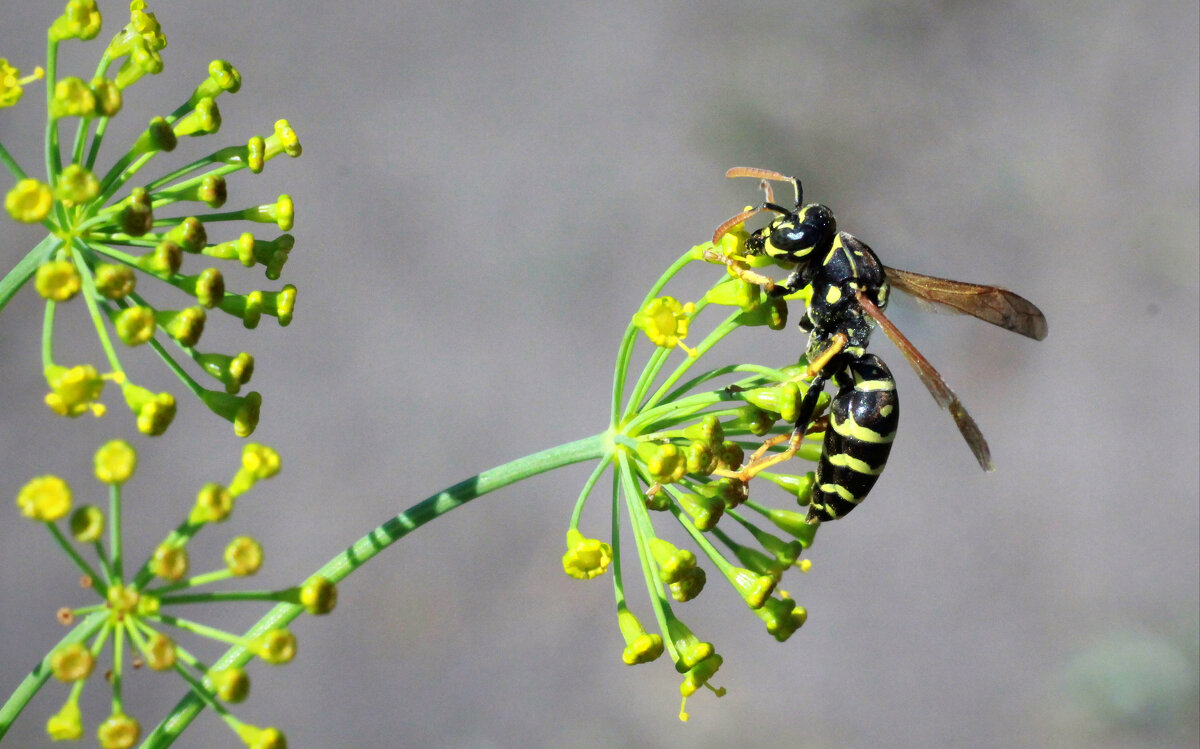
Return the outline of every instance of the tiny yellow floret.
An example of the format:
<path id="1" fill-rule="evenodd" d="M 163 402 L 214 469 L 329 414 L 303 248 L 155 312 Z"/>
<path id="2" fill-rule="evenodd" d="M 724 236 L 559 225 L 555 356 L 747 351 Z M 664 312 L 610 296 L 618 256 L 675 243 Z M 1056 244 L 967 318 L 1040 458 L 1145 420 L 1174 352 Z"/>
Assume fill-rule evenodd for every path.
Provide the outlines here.
<path id="1" fill-rule="evenodd" d="M 14 220 L 26 223 L 37 223 L 46 218 L 53 205 L 53 193 L 48 185 L 35 179 L 27 178 L 21 180 L 6 194 L 5 205 L 7 211 Z"/>
<path id="2" fill-rule="evenodd" d="M 47 475 L 34 478 L 23 486 L 17 495 L 16 502 L 22 514 L 30 519 L 43 522 L 53 522 L 63 517 L 70 511 L 72 500 L 71 490 L 67 483 L 57 476 Z"/>
<path id="3" fill-rule="evenodd" d="M 249 649 L 269 664 L 275 665 L 284 664 L 292 660 L 296 653 L 297 645 L 295 636 L 287 630 L 282 628 L 269 630 L 256 638 L 249 644 Z"/>
<path id="4" fill-rule="evenodd" d="M 633 317 L 633 324 L 644 331 L 648 338 L 657 346 L 669 349 L 677 346 L 693 357 L 697 356 L 697 352 L 682 343 L 688 332 L 690 317 L 695 311 L 694 303 L 681 304 L 670 296 L 653 299 Z"/>
<path id="5" fill-rule="evenodd" d="M 147 641 L 144 653 L 147 664 L 154 670 L 161 671 L 168 670 L 175 665 L 177 658 L 177 649 L 173 639 L 161 633 L 156 633 Z"/>
<path id="6" fill-rule="evenodd" d="M 136 744 L 140 736 L 140 726 L 137 720 L 125 714 L 119 712 L 111 715 L 98 727 L 97 734 L 99 744 L 102 749 L 128 749 Z"/>
<path id="7" fill-rule="evenodd" d="M 189 522 L 194 523 L 220 522 L 225 520 L 233 510 L 234 504 L 234 497 L 226 488 L 214 483 L 208 483 L 199 490 L 194 504 L 189 516 Z"/>
<path id="8" fill-rule="evenodd" d="M 105 379 L 92 365 L 79 365 L 69 368 L 58 365 L 50 365 L 44 372 L 51 391 L 44 397 L 48 407 L 57 414 L 74 418 L 90 410 L 95 416 L 101 416 L 105 411 L 103 404 L 95 403 L 102 391 Z"/>
<path id="9" fill-rule="evenodd" d="M 132 445 L 125 441 L 120 439 L 110 441 L 99 448 L 94 456 L 94 474 L 99 481 L 106 484 L 123 484 L 131 477 L 137 466 L 137 455 Z"/>
<path id="10" fill-rule="evenodd" d="M 53 741 L 67 740 L 77 740 L 81 738 L 83 733 L 82 718 L 81 712 L 76 699 L 70 697 L 57 714 L 51 716 L 47 722 L 46 731 Z"/>
<path id="11" fill-rule="evenodd" d="M 336 585 L 323 576 L 315 576 L 304 583 L 300 590 L 300 602 L 309 614 L 318 615 L 329 614 L 337 605 L 337 589 Z"/>
<path id="12" fill-rule="evenodd" d="M 249 678 L 243 668 L 237 667 L 231 667 L 226 669 L 209 673 L 206 679 L 207 683 L 220 700 L 230 703 L 241 703 L 248 697 L 250 686 Z"/>
<path id="13" fill-rule="evenodd" d="M 261 546 L 252 538 L 245 536 L 240 536 L 233 539 L 225 548 L 223 557 L 227 569 L 235 576 L 247 576 L 255 574 L 260 568 L 263 562 L 263 552 Z"/>
<path id="14" fill-rule="evenodd" d="M 55 85 L 53 97 L 49 103 L 48 109 L 52 118 L 77 117 L 89 117 L 94 115 L 96 108 L 96 99 L 91 89 L 80 77 L 62 77 Z"/>
<path id="15" fill-rule="evenodd" d="M 65 167 L 57 182 L 54 192 L 56 197 L 66 206 L 71 207 L 85 202 L 95 197 L 99 194 L 100 187 L 99 182 L 92 172 L 78 164 L 71 164 Z"/>
<path id="16" fill-rule="evenodd" d="M 100 32 L 102 25 L 102 19 L 95 0 L 68 0 L 63 15 L 54 20 L 49 30 L 49 36 L 52 40 L 61 41 L 66 39 L 75 38 L 86 41 L 95 38 Z"/>
<path id="17" fill-rule="evenodd" d="M 72 535 L 79 543 L 92 543 L 101 539 L 105 526 L 105 517 L 100 509 L 92 505 L 86 505 L 77 509 L 72 514 L 69 522 Z"/>
<path id="18" fill-rule="evenodd" d="M 145 306 L 133 306 L 121 310 L 114 319 L 114 327 L 118 336 L 123 343 L 130 346 L 141 345 L 153 338 L 156 328 L 156 319 L 152 308 Z"/>
<path id="19" fill-rule="evenodd" d="M 562 559 L 563 567 L 566 574 L 577 579 L 591 579 L 603 574 L 612 560 L 612 552 L 611 545 L 595 539 L 585 538 L 578 530 L 572 529 L 567 532 L 567 550 Z"/>
<path id="20" fill-rule="evenodd" d="M 176 581 L 182 579 L 187 573 L 189 566 L 188 554 L 185 548 L 165 545 L 160 545 L 153 553 L 149 567 L 154 574 L 163 579 L 170 581 Z"/>
<path id="21" fill-rule="evenodd" d="M 51 670 L 55 678 L 63 682 L 72 682 L 86 679 L 92 672 L 95 660 L 90 651 L 82 643 L 72 643 L 55 650 L 51 657 Z"/>
<path id="22" fill-rule="evenodd" d="M 35 289 L 43 298 L 56 302 L 63 302 L 72 298 L 80 291 L 82 282 L 78 271 L 72 262 L 65 260 L 53 260 L 41 264 L 37 270 L 35 280 Z"/>
<path id="23" fill-rule="evenodd" d="M 19 69 L 9 64 L 6 58 L 0 58 L 0 109 L 15 105 L 20 99 L 23 93 L 23 86 L 44 77 L 43 68 L 37 67 L 31 75 L 21 78 Z"/>
<path id="24" fill-rule="evenodd" d="M 247 724 L 241 724 L 235 729 L 239 737 L 250 749 L 287 749 L 287 742 L 284 734 L 274 727 L 261 728 Z"/>

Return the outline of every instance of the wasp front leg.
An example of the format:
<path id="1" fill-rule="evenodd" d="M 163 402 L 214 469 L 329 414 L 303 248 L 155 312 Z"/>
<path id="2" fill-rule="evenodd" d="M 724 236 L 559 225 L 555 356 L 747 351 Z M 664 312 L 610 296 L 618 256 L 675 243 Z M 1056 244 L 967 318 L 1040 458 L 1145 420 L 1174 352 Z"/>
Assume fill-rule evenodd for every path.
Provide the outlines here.
<path id="1" fill-rule="evenodd" d="M 825 349 L 811 361 L 805 373 L 812 379 L 798 407 L 793 430 L 788 438 L 781 435 L 769 439 L 757 449 L 738 471 L 717 471 L 717 475 L 736 478 L 746 483 L 767 468 L 789 460 L 797 453 L 814 420 L 817 404 L 832 371 L 839 371 L 841 367 L 838 357 L 845 347 L 848 339 L 844 334 L 839 333 L 834 335 Z M 782 443 L 785 438 L 789 444 L 783 451 L 768 455 L 767 450 Z M 831 367 L 831 362 L 839 361 L 839 366 Z"/>

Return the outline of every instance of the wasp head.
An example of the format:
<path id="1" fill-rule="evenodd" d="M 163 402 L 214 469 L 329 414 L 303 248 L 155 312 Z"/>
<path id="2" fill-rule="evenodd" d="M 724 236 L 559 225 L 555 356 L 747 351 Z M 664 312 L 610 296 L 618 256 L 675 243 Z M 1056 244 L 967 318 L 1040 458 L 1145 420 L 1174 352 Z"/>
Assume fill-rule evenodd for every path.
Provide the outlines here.
<path id="1" fill-rule="evenodd" d="M 836 219 L 828 207 L 817 204 L 810 204 L 793 213 L 782 216 L 771 223 L 767 228 L 770 235 L 764 238 L 764 251 L 778 262 L 795 263 L 803 262 L 813 253 L 814 249 L 826 247 L 830 244 L 837 231 Z"/>

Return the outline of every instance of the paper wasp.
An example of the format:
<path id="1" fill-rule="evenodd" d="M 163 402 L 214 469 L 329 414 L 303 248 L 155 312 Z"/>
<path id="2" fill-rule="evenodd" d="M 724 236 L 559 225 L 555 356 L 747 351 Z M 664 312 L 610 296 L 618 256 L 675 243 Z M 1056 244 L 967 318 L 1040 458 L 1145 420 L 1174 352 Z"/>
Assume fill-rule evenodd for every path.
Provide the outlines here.
<path id="1" fill-rule="evenodd" d="M 760 178 L 766 201 L 723 222 L 714 233 L 714 244 L 735 226 L 765 210 L 778 215 L 768 225 L 753 232 L 745 244 L 745 256 L 765 255 L 792 272 L 782 283 L 751 270 L 738 258 L 712 254 L 711 258 L 725 263 L 738 278 L 757 284 L 772 296 L 785 296 L 809 287 L 811 297 L 799 327 L 810 334 L 806 355 L 811 382 L 800 403 L 792 434 L 768 440 L 738 471 L 722 472 L 747 482 L 761 470 L 794 456 L 804 437 L 813 425 L 819 396 L 830 379 L 839 388 L 830 403 L 822 455 L 817 468 L 807 520 L 812 523 L 836 519 L 850 512 L 866 497 L 886 463 L 898 422 L 898 402 L 892 373 L 879 357 L 866 351 L 872 329 L 877 322 L 914 369 L 940 407 L 947 408 L 983 470 L 993 470 L 989 447 L 975 422 L 934 367 L 883 313 L 891 289 L 898 289 L 942 308 L 966 314 L 1036 340 L 1043 340 L 1048 332 L 1045 317 L 1033 303 L 1005 289 L 932 277 L 884 266 L 868 245 L 838 228 L 831 210 L 822 204 L 803 204 L 803 189 L 799 179 L 764 169 L 734 167 L 725 176 Z M 791 183 L 795 194 L 794 209 L 775 204 L 771 181 Z M 788 449 L 773 455 L 766 451 L 787 439 Z"/>

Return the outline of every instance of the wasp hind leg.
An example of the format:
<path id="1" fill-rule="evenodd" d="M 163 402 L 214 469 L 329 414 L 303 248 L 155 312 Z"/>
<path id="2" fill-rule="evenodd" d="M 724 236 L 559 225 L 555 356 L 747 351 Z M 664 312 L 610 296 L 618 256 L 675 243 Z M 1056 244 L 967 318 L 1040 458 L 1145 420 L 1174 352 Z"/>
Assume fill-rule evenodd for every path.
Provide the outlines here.
<path id="1" fill-rule="evenodd" d="M 716 470 L 715 475 L 734 478 L 746 483 L 768 468 L 791 459 L 798 451 L 814 420 L 817 403 L 833 368 L 829 365 L 841 354 L 848 342 L 848 338 L 843 332 L 834 335 L 826 348 L 810 362 L 806 370 L 806 375 L 812 378 L 797 410 L 797 417 L 790 435 L 778 435 L 765 441 L 737 471 Z M 783 451 L 767 455 L 768 451 L 786 440 L 788 444 Z"/>

